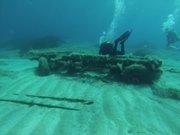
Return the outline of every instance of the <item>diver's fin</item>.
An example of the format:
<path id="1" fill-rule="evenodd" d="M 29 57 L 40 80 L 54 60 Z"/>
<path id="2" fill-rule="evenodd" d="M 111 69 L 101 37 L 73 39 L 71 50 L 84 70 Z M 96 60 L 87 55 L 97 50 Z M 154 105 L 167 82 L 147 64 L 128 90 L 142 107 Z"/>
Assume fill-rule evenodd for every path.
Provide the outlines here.
<path id="1" fill-rule="evenodd" d="M 115 40 L 115 45 L 118 44 L 119 41 L 122 45 L 126 40 L 127 40 L 130 35 L 132 31 L 131 29 L 131 31 L 127 31 L 122 34 L 119 38 Z"/>

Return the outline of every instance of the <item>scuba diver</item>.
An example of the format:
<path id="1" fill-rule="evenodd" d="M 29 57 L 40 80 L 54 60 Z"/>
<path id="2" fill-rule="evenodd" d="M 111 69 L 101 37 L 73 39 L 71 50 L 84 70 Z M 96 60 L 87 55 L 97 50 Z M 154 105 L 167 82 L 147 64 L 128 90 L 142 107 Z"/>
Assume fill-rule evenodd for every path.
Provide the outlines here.
<path id="1" fill-rule="evenodd" d="M 176 48 L 178 47 L 171 45 L 174 44 L 176 41 L 177 43 L 180 39 L 180 38 L 177 32 L 174 31 L 167 28 L 165 29 L 167 41 L 167 47 L 169 48 L 170 47 L 176 49 L 180 50 L 178 49 L 180 48 Z"/>
<path id="2" fill-rule="evenodd" d="M 132 31 L 131 29 L 131 31 L 127 31 L 122 34 L 119 38 L 114 41 L 114 47 L 113 44 L 108 41 L 104 42 L 100 45 L 99 54 L 106 55 L 108 54 L 112 56 L 115 55 L 124 55 L 125 53 L 124 48 L 124 44 L 126 40 L 127 40 L 130 35 Z M 119 41 L 121 45 L 121 51 L 118 51 L 117 48 Z"/>

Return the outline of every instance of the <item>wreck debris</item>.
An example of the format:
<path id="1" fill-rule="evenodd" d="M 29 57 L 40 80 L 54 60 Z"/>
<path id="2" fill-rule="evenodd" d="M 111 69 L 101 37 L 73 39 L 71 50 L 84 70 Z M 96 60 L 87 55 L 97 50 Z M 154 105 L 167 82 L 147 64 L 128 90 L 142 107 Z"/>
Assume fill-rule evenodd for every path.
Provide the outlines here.
<path id="1" fill-rule="evenodd" d="M 151 83 L 154 81 L 159 79 L 163 72 L 161 68 L 162 64 L 162 60 L 155 56 L 138 57 L 134 56 L 116 56 L 112 57 L 105 55 L 96 55 L 80 53 L 65 52 L 49 51 L 42 51 L 32 50 L 28 53 L 30 54 L 30 59 L 33 60 L 38 60 L 40 64 L 40 59 L 46 59 L 46 60 L 48 64 L 45 64 L 45 66 L 48 66 L 50 71 L 66 71 L 66 73 L 71 74 L 81 73 L 83 74 L 84 72 L 91 71 L 97 73 L 105 74 L 109 77 L 117 80 L 118 81 L 123 81 L 129 83 L 138 84 L 147 83 Z M 44 67 L 45 69 L 48 67 Z"/>

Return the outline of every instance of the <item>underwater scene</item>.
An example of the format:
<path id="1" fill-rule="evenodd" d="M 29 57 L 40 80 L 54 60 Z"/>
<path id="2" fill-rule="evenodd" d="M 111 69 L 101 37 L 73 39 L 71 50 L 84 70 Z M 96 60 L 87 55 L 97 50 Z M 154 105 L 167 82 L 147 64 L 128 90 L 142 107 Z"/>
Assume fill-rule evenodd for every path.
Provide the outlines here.
<path id="1" fill-rule="evenodd" d="M 145 0 L 0 0 L 0 113 L 0 135 L 180 135 L 180 24 L 180 0 L 153 0 L 149 1 Z"/>

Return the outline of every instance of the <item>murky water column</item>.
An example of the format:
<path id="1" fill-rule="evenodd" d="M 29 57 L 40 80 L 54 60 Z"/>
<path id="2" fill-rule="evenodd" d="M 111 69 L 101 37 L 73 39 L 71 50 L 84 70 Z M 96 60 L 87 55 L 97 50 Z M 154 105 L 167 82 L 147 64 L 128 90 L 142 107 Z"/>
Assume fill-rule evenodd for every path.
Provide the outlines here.
<path id="1" fill-rule="evenodd" d="M 124 0 L 115 0 L 115 10 L 113 19 L 107 32 L 104 31 L 102 35 L 99 40 L 99 44 L 100 44 L 105 41 L 112 41 L 114 36 L 115 30 L 117 26 L 121 16 L 124 11 L 125 7 L 124 4 Z"/>
<path id="2" fill-rule="evenodd" d="M 179 17 L 180 5 L 180 0 L 176 0 L 174 1 L 175 7 L 175 8 L 172 14 L 169 14 L 166 21 L 163 23 L 163 27 L 162 30 L 165 31 L 165 29 L 169 28 L 167 29 L 173 29 L 173 27 L 177 18 Z"/>

